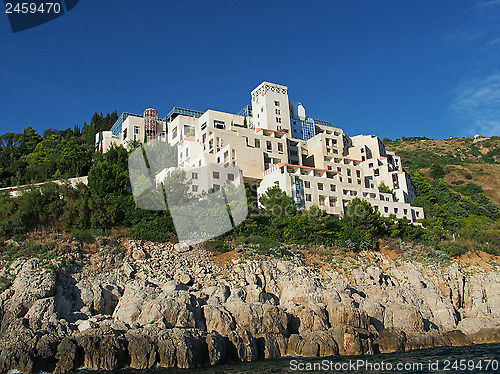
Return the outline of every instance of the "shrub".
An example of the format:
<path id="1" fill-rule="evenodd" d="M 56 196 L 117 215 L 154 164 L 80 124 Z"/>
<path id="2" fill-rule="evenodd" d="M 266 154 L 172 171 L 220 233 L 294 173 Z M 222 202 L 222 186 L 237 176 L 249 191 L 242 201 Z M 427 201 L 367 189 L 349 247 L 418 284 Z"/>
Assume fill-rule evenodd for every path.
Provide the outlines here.
<path id="1" fill-rule="evenodd" d="M 222 240 L 218 238 L 205 242 L 205 246 L 209 251 L 223 253 L 230 252 L 233 248 L 232 246 L 226 243 Z"/>
<path id="2" fill-rule="evenodd" d="M 94 237 L 90 232 L 83 230 L 72 230 L 72 235 L 75 240 L 80 242 L 89 243 L 93 243 L 95 242 L 95 238 Z"/>
<path id="3" fill-rule="evenodd" d="M 272 249 L 281 247 L 281 243 L 273 239 L 266 237 L 255 235 L 253 235 L 246 238 L 245 243 L 250 244 L 255 244 L 259 246 L 260 251 L 268 251 Z"/>
<path id="4" fill-rule="evenodd" d="M 130 230 L 129 234 L 131 238 L 138 240 L 144 240 L 156 242 L 163 242 L 172 241 L 172 233 L 170 232 L 159 230 L 154 226 L 156 225 L 148 224 L 141 223 L 136 225 Z"/>
<path id="5" fill-rule="evenodd" d="M 468 251 L 464 246 L 456 243 L 449 243 L 445 245 L 440 249 L 447 253 L 450 257 L 455 257 L 465 253 Z"/>
<path id="6" fill-rule="evenodd" d="M 456 185 L 460 185 L 465 183 L 465 181 L 461 180 L 455 180 L 451 182 L 451 184 Z"/>
<path id="7" fill-rule="evenodd" d="M 443 178 L 445 175 L 446 174 L 444 169 L 442 165 L 437 164 L 433 164 L 431 167 L 430 175 L 434 180 Z"/>
<path id="8" fill-rule="evenodd" d="M 466 179 L 471 180 L 473 179 L 472 175 L 470 173 L 466 173 L 465 176 Z"/>

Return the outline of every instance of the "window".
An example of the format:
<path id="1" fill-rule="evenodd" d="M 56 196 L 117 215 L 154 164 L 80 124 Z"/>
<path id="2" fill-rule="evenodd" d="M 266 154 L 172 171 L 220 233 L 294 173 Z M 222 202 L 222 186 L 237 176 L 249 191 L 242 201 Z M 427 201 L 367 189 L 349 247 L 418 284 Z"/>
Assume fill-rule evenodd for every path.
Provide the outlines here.
<path id="1" fill-rule="evenodd" d="M 365 161 L 365 156 L 362 156 L 362 161 Z"/>
<path id="2" fill-rule="evenodd" d="M 330 189 L 333 193 L 334 192 L 336 191 L 336 186 L 332 184 L 331 186 L 330 184 Z"/>
<path id="3" fill-rule="evenodd" d="M 192 191 L 194 192 L 198 192 L 198 186 L 196 185 L 192 185 Z"/>
<path id="4" fill-rule="evenodd" d="M 306 188 L 310 188 L 310 182 L 309 181 L 305 181 L 304 183 L 304 187 Z"/>
<path id="5" fill-rule="evenodd" d="M 260 148 L 260 140 L 259 139 L 255 139 L 255 146 L 256 148 Z"/>
<path id="6" fill-rule="evenodd" d="M 352 178 L 348 178 L 348 183 L 352 184 Z"/>
<path id="7" fill-rule="evenodd" d="M 342 173 L 342 171 L 341 167 L 337 167 L 337 171 L 338 173 Z"/>
<path id="8" fill-rule="evenodd" d="M 380 173 L 379 169 L 375 169 L 374 172 L 374 176 L 379 176 L 380 174 Z"/>
<path id="9" fill-rule="evenodd" d="M 134 126 L 134 134 L 139 134 L 140 132 L 140 127 L 138 126 Z"/>
<path id="10" fill-rule="evenodd" d="M 216 179 L 220 179 L 220 173 L 216 171 L 213 171 L 213 178 Z"/>
<path id="11" fill-rule="evenodd" d="M 194 135 L 195 130 L 193 126 L 185 125 L 184 126 L 184 134 L 185 136 L 189 134 Z"/>
<path id="12" fill-rule="evenodd" d="M 369 165 L 369 168 L 371 168 L 373 167 L 373 163 L 369 163 L 368 167 Z"/>
<path id="13" fill-rule="evenodd" d="M 192 179 L 198 179 L 198 173 L 194 172 L 192 172 Z"/>
<path id="14" fill-rule="evenodd" d="M 172 131 L 172 139 L 175 139 L 177 136 L 177 127 L 175 127 Z"/>
<path id="15" fill-rule="evenodd" d="M 179 156 L 181 160 L 183 158 L 183 154 L 181 151 Z"/>
<path id="16" fill-rule="evenodd" d="M 408 212 L 408 210 L 406 209 L 404 209 L 403 212 L 406 216 Z"/>
<path id="17" fill-rule="evenodd" d="M 207 122 L 204 122 L 201 126 L 201 131 L 203 131 L 207 126 Z"/>
<path id="18" fill-rule="evenodd" d="M 283 152 L 283 144 L 282 143 L 278 143 L 278 152 Z"/>
<path id="19" fill-rule="evenodd" d="M 225 129 L 225 122 L 223 121 L 218 120 L 214 120 L 214 127 L 218 129 Z"/>
<path id="20" fill-rule="evenodd" d="M 361 179 L 357 179 L 357 184 L 361 185 Z"/>
<path id="21" fill-rule="evenodd" d="M 324 187 L 323 184 L 324 183 L 318 183 L 318 190 L 322 191 Z"/>
<path id="22" fill-rule="evenodd" d="M 280 106 L 280 102 L 278 101 L 273 102 L 275 103 L 275 106 L 279 107 Z"/>
<path id="23" fill-rule="evenodd" d="M 389 211 L 388 207 L 384 207 L 384 212 L 386 213 L 390 212 Z"/>
<path id="24" fill-rule="evenodd" d="M 359 178 L 361 175 L 360 170 L 357 170 L 356 172 L 356 176 Z"/>
<path id="25" fill-rule="evenodd" d="M 267 150 L 272 151 L 272 145 L 271 141 L 266 141 L 266 146 Z"/>
<path id="26" fill-rule="evenodd" d="M 127 128 L 125 128 L 123 132 L 123 139 L 125 140 L 127 137 Z"/>
<path id="27" fill-rule="evenodd" d="M 310 201 L 308 202 L 312 201 L 312 198 L 311 194 L 307 194 L 305 195 L 306 201 Z"/>
<path id="28" fill-rule="evenodd" d="M 352 173 L 351 169 L 347 169 L 347 175 L 350 176 L 352 175 Z"/>
<path id="29" fill-rule="evenodd" d="M 280 109 L 275 109 L 275 113 L 278 115 L 280 115 Z"/>
<path id="30" fill-rule="evenodd" d="M 219 191 L 220 189 L 220 185 L 216 184 L 213 184 L 213 188 L 215 191 Z"/>
<path id="31" fill-rule="evenodd" d="M 234 174 L 230 173 L 228 173 L 227 178 L 229 181 L 234 181 Z"/>
<path id="32" fill-rule="evenodd" d="M 189 155 L 189 148 L 186 148 L 185 153 L 186 157 L 190 156 Z"/>
<path id="33" fill-rule="evenodd" d="M 394 213 L 397 214 L 398 212 L 398 208 L 394 208 Z"/>

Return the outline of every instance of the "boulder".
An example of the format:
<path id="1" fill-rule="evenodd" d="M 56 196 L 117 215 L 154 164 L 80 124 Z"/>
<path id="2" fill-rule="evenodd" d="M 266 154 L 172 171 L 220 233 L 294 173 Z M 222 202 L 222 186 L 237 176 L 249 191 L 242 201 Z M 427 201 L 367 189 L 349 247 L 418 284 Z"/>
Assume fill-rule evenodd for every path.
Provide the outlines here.
<path id="1" fill-rule="evenodd" d="M 158 348 L 156 342 L 154 341 L 141 330 L 129 330 L 125 335 L 127 342 L 128 353 L 130 357 L 130 367 L 134 369 L 141 370 L 151 369 L 155 365 L 157 358 L 157 354 Z"/>
<path id="2" fill-rule="evenodd" d="M 287 334 L 288 316 L 282 309 L 274 305 L 257 303 L 231 302 L 226 302 L 224 306 L 232 315 L 236 323 L 242 330 L 246 330 L 253 334 Z"/>
<path id="3" fill-rule="evenodd" d="M 218 333 L 215 331 L 207 334 L 206 341 L 208 349 L 209 360 L 211 365 L 220 364 L 226 360 L 227 352 L 227 346 L 226 339 L 224 338 Z"/>
<path id="4" fill-rule="evenodd" d="M 330 356 L 339 354 L 339 348 L 337 342 L 335 341 L 333 331 L 329 330 L 330 331 L 307 332 L 301 335 L 295 334 L 290 335 L 287 343 L 286 350 L 286 355 L 298 355 L 304 357 Z"/>
<path id="5" fill-rule="evenodd" d="M 470 337 L 471 335 L 479 332 L 486 329 L 496 329 L 500 326 L 491 320 L 486 318 L 465 318 L 458 323 L 457 329 L 461 331 Z"/>
<path id="6" fill-rule="evenodd" d="M 163 330 L 158 336 L 157 342 L 158 348 L 158 363 L 160 367 L 165 368 L 172 368 L 176 367 L 176 347 L 169 331 L 170 330 Z"/>
<path id="7" fill-rule="evenodd" d="M 128 262 L 124 262 L 122 268 L 124 273 L 127 278 L 133 278 L 136 272 L 135 268 L 130 264 Z"/>
<path id="8" fill-rule="evenodd" d="M 293 316 L 291 320 L 290 328 L 292 332 L 301 334 L 310 331 L 324 331 L 329 329 L 328 316 L 326 311 L 323 305 L 318 304 L 316 305 L 301 305 L 290 308 L 288 310 Z"/>
<path id="9" fill-rule="evenodd" d="M 54 373 L 59 374 L 66 373 L 75 369 L 79 360 L 78 349 L 76 342 L 73 340 L 68 338 L 64 338 L 59 344 L 57 348 L 57 352 L 55 358 L 57 359 L 57 363 L 55 368 Z"/>
<path id="10" fill-rule="evenodd" d="M 377 338 L 373 343 L 376 349 L 378 349 L 380 353 L 388 353 L 403 352 L 405 347 L 406 337 L 405 332 L 398 328 L 394 328 L 390 327 L 392 328 L 387 328 L 382 331 Z"/>
<path id="11" fill-rule="evenodd" d="M 443 333 L 443 337 L 449 342 L 449 345 L 454 346 L 468 346 L 472 344 L 469 338 L 462 331 L 458 330 L 451 330 L 453 331 L 448 331 Z"/>
<path id="12" fill-rule="evenodd" d="M 435 331 L 430 332 L 409 332 L 406 334 L 405 351 L 411 351 L 415 350 L 446 346 L 450 345 L 448 340 L 439 333 Z"/>
<path id="13" fill-rule="evenodd" d="M 262 336 L 257 338 L 256 337 L 256 342 L 258 351 L 258 355 L 260 358 L 269 359 L 279 358 L 285 356 L 286 352 L 287 342 L 287 338 L 282 335 L 272 335 L 266 334 Z"/>
<path id="14" fill-rule="evenodd" d="M 125 362 L 126 352 L 126 340 L 114 331 L 107 328 L 105 329 L 90 329 L 75 335 L 75 338 L 79 346 L 83 348 L 84 356 L 83 362 L 86 367 L 92 370 L 115 370 L 123 366 Z"/>
<path id="15" fill-rule="evenodd" d="M 192 248 L 189 244 L 182 242 L 180 243 L 178 243 L 174 244 L 174 250 L 180 253 L 183 253 L 188 251 L 192 249 Z"/>
<path id="16" fill-rule="evenodd" d="M 487 328 L 483 329 L 480 329 L 482 330 L 469 334 L 468 336 L 473 343 L 476 344 L 500 343 L 500 329 L 498 328 Z"/>
<path id="17" fill-rule="evenodd" d="M 345 305 L 344 303 L 340 302 L 330 302 L 327 304 L 327 308 L 329 319 L 331 326 L 347 325 L 358 328 L 367 329 L 370 324 L 370 319 L 367 313 L 364 311 L 354 307 L 354 306 L 349 304 Z"/>
<path id="18" fill-rule="evenodd" d="M 228 337 L 233 354 L 233 359 L 238 360 L 244 362 L 249 362 L 257 360 L 258 356 L 258 352 L 256 343 L 251 333 L 244 330 L 238 329 L 234 331 L 231 331 Z"/>
<path id="19" fill-rule="evenodd" d="M 337 343 L 338 349 L 340 355 L 363 355 L 373 351 L 370 335 L 367 330 L 360 329 L 347 325 L 339 325 L 331 328 L 330 332 Z"/>
<path id="20" fill-rule="evenodd" d="M 419 310 L 415 307 L 411 305 L 407 304 L 395 304 L 393 303 L 386 307 L 384 317 L 384 325 L 387 329 L 387 327 L 399 328 L 405 331 L 424 331 L 424 321 L 422 316 Z"/>
<path id="21" fill-rule="evenodd" d="M 233 317 L 222 305 L 214 303 L 210 303 L 202 307 L 206 323 L 206 328 L 209 333 L 213 332 L 217 332 L 223 336 L 229 336 L 231 332 L 236 329 L 236 324 Z"/>
<path id="22" fill-rule="evenodd" d="M 137 321 L 143 308 L 143 304 L 148 301 L 156 298 L 162 292 L 160 288 L 155 285 L 142 280 L 135 280 L 126 284 L 123 294 L 113 312 L 113 317 L 127 323 Z"/>
<path id="23" fill-rule="evenodd" d="M 162 293 L 155 298 L 145 301 L 141 308 L 140 313 L 136 320 L 140 325 L 152 325 L 164 328 L 171 328 L 175 327 L 184 328 L 199 328 L 204 329 L 205 325 L 202 316 L 202 310 L 195 297 L 186 291 L 176 291 L 167 294 Z"/>

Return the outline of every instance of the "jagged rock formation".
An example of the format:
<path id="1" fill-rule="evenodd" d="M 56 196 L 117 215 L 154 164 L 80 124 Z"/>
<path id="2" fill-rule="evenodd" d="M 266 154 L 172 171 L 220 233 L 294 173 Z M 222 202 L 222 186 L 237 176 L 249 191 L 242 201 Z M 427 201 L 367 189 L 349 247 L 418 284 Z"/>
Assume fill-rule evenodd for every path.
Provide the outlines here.
<path id="1" fill-rule="evenodd" d="M 136 369 L 147 369 L 158 365 L 167 368 L 189 368 L 201 365 L 213 365 L 229 361 L 252 361 L 289 355 L 315 356 L 356 355 L 372 352 L 387 353 L 450 345 L 459 346 L 500 341 L 500 272 L 497 267 L 486 271 L 469 268 L 467 273 L 456 263 L 444 265 L 401 259 L 396 261 L 379 252 L 368 252 L 357 258 L 358 267 L 339 266 L 318 270 L 308 265 L 298 255 L 280 259 L 246 256 L 243 250 L 218 265 L 204 249 L 170 245 L 101 239 L 94 254 L 83 254 L 79 243 L 69 243 L 71 250 L 48 267 L 38 259 L 19 260 L 0 266 L 0 276 L 15 276 L 12 285 L 0 294 L 0 373 L 15 369 L 25 372 L 41 370 L 63 373 L 82 365 L 92 369 L 112 370 L 128 365 Z"/>

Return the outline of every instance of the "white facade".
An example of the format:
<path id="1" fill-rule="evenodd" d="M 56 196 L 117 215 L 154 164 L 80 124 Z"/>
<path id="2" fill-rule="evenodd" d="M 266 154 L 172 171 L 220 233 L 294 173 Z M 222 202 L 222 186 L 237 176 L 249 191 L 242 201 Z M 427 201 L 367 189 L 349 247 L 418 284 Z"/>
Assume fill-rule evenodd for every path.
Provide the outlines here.
<path id="1" fill-rule="evenodd" d="M 287 86 L 264 82 L 252 91 L 251 96 L 253 118 L 211 110 L 200 112 L 175 107 L 163 121 L 159 121 L 159 133 L 164 134 L 161 139 L 178 148 L 178 165 L 186 170 L 187 175 L 197 192 L 218 188 L 229 181 L 228 175 L 234 174 L 231 170 L 241 169 L 244 184 L 256 184 L 258 194 L 264 194 L 268 188 L 276 185 L 293 198 L 298 206 L 305 209 L 316 205 L 337 217 L 344 213 L 350 200 L 356 197 L 369 201 L 383 216 L 394 215 L 398 218 L 407 217 L 411 222 L 424 217 L 423 209 L 409 205 L 416 193 L 408 176 L 403 172 L 400 158 L 385 150 L 385 146 L 378 137 L 371 135 L 347 136 L 342 130 L 325 121 L 309 119 L 305 116 L 305 110 L 301 103 L 289 102 Z M 121 124 L 122 132 L 118 137 L 122 144 L 133 130 L 135 140 L 144 141 L 143 134 L 135 132 L 136 126 L 140 126 L 140 118 L 128 116 Z M 314 132 L 305 141 L 292 133 L 291 118 L 304 121 L 304 129 Z M 197 168 L 207 173 L 201 181 L 191 177 Z M 383 183 L 394 193 L 381 193 L 378 188 Z M 165 170 L 156 179 L 161 181 L 167 171 Z M 253 128 L 245 127 L 245 123 L 253 123 Z M 102 149 L 106 149 L 107 143 L 101 141 Z M 97 134 L 104 139 L 110 138 Z M 123 133 L 126 129 L 127 137 Z"/>
<path id="2" fill-rule="evenodd" d="M 137 115 L 136 114 L 124 113 L 114 125 L 110 131 L 104 131 L 96 134 L 95 141 L 96 149 L 102 152 L 106 152 L 113 146 L 118 146 L 123 145 L 126 149 L 130 149 L 132 144 L 136 142 L 144 143 L 146 136 L 146 122 L 156 122 L 156 131 L 153 132 L 152 136 L 164 140 L 166 139 L 166 128 L 164 120 L 157 119 L 153 119 L 149 116 Z M 145 110 L 145 113 L 154 110 L 150 108 Z"/>

